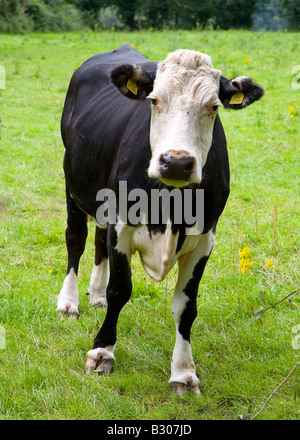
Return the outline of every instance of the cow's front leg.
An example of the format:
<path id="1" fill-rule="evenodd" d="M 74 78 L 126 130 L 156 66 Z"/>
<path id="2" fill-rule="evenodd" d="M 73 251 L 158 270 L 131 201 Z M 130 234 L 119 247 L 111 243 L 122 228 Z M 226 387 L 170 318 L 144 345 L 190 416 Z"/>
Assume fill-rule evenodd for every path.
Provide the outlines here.
<path id="1" fill-rule="evenodd" d="M 118 240 L 121 239 L 117 235 L 113 227 L 110 227 L 108 241 L 110 272 L 110 276 L 107 291 L 107 306 L 106 317 L 100 330 L 94 340 L 93 348 L 88 352 L 85 366 L 86 372 L 96 372 L 100 374 L 109 374 L 112 370 L 115 357 L 114 353 L 116 341 L 117 323 L 120 311 L 129 299 L 131 294 L 132 288 L 130 262 L 131 254 L 118 245 Z"/>
<path id="2" fill-rule="evenodd" d="M 80 258 L 84 251 L 87 234 L 87 216 L 76 204 L 69 194 L 68 188 L 66 188 L 66 195 L 68 218 L 67 218 L 66 241 L 68 256 L 68 262 L 67 273 L 61 290 L 58 296 L 57 306 L 57 310 L 63 314 L 70 315 L 76 317 L 78 316 L 79 294 L 77 282 L 77 276 Z"/>
<path id="3" fill-rule="evenodd" d="M 169 381 L 171 386 L 177 394 L 182 395 L 190 388 L 198 395 L 201 394 L 198 385 L 199 381 L 196 375 L 196 369 L 194 364 L 190 342 L 190 331 L 197 314 L 197 305 L 196 303 L 199 283 L 214 243 L 214 233 L 211 231 L 206 234 L 200 236 L 198 245 L 192 253 L 183 255 L 179 260 L 179 275 L 172 303 L 172 311 L 176 329 L 176 340 L 172 358 L 171 369 L 171 377 Z"/>

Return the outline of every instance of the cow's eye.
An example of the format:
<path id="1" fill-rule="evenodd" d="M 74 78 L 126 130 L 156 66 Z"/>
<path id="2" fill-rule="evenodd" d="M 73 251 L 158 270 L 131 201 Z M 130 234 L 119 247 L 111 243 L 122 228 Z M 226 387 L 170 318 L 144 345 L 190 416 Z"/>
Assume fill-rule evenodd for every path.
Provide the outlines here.
<path id="1" fill-rule="evenodd" d="M 218 109 L 218 105 L 214 105 L 213 107 L 212 105 L 212 109 L 215 113 Z"/>
<path id="2" fill-rule="evenodd" d="M 153 98 L 152 100 L 151 98 L 151 102 L 153 106 L 157 106 L 158 104 L 158 100 Z"/>

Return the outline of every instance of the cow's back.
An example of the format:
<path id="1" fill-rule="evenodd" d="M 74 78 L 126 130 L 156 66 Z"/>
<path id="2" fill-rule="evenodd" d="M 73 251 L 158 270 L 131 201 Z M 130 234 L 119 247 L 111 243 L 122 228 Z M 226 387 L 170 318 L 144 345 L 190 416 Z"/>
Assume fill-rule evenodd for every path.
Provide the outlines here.
<path id="1" fill-rule="evenodd" d="M 94 217 L 98 205 L 96 198 L 97 192 L 104 187 L 112 188 L 110 181 L 116 181 L 116 174 L 124 169 L 126 175 L 130 172 L 138 174 L 136 170 L 144 177 L 150 156 L 149 134 L 150 116 L 150 102 L 146 100 L 132 100 L 123 96 L 110 80 L 110 73 L 114 67 L 130 62 L 145 66 L 149 69 L 155 71 L 157 66 L 157 62 L 150 62 L 129 45 L 123 45 L 107 53 L 94 56 L 86 61 L 74 74 L 71 80 L 66 99 L 62 117 L 61 130 L 65 147 L 64 166 L 66 182 L 69 190 L 76 203 L 86 212 Z M 128 180 L 125 175 L 122 180 Z"/>

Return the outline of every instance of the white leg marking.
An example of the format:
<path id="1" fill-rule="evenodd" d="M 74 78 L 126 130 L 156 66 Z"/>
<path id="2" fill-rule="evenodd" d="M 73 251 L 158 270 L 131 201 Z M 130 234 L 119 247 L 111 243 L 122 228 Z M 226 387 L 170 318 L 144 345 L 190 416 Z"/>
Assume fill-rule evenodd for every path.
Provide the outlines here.
<path id="1" fill-rule="evenodd" d="M 176 339 L 171 365 L 171 375 L 169 383 L 175 382 L 179 382 L 193 387 L 198 385 L 199 381 L 196 375 L 196 371 L 192 355 L 191 347 L 189 342 L 183 339 L 183 338 L 178 330 L 178 326 L 176 323 Z"/>
<path id="2" fill-rule="evenodd" d="M 177 382 L 194 387 L 198 386 L 199 380 L 196 375 L 196 371 L 193 359 L 191 347 L 189 341 L 185 340 L 179 331 L 179 327 L 182 314 L 185 309 L 187 301 L 189 300 L 188 296 L 183 291 L 186 286 L 188 281 L 192 279 L 195 266 L 201 258 L 209 255 L 213 246 L 215 237 L 211 230 L 208 233 L 199 237 L 199 242 L 192 252 L 182 255 L 179 259 L 179 275 L 173 298 L 172 307 L 173 318 L 174 318 L 176 329 L 176 338 L 171 365 L 171 377 L 168 383 Z"/>
<path id="3" fill-rule="evenodd" d="M 65 312 L 69 314 L 77 314 L 78 316 L 79 294 L 77 282 L 77 277 L 73 268 L 72 267 L 69 273 L 64 280 L 62 288 L 58 297 L 57 311 Z"/>
<path id="4" fill-rule="evenodd" d="M 88 292 L 90 296 L 90 303 L 93 305 L 98 305 L 105 306 L 107 305 L 106 294 L 106 290 L 109 276 L 109 272 L 108 268 L 109 266 L 108 259 L 104 259 L 99 265 L 94 265 L 90 281 L 90 285 L 88 289 Z"/>

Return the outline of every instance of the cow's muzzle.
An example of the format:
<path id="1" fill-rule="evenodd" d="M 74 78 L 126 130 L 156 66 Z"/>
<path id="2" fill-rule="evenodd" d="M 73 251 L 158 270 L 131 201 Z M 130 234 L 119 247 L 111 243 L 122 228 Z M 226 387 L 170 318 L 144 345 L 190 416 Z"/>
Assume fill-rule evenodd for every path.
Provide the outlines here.
<path id="1" fill-rule="evenodd" d="M 189 155 L 188 151 L 180 150 L 169 150 L 163 154 L 159 158 L 159 168 L 160 178 L 166 181 L 176 181 L 189 182 L 192 175 L 194 171 L 195 161 L 193 157 Z"/>

